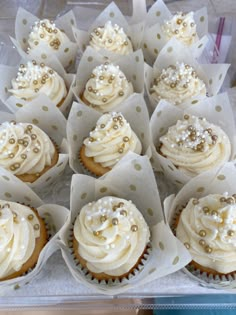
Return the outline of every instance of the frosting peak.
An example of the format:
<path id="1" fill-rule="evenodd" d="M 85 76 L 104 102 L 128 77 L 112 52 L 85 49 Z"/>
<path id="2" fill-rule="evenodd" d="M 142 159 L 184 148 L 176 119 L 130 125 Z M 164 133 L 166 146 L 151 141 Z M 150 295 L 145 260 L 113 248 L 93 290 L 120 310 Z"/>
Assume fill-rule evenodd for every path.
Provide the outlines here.
<path id="1" fill-rule="evenodd" d="M 132 151 L 140 155 L 142 148 L 140 141 L 132 130 L 129 124 L 121 113 L 111 112 L 113 113 L 107 113 L 102 115 L 97 122 L 94 130 L 90 132 L 90 136 L 84 140 L 85 149 L 85 153 L 87 157 L 92 157 L 96 163 L 100 163 L 104 167 L 108 167 L 112 168 L 128 151 Z"/>
<path id="2" fill-rule="evenodd" d="M 149 229 L 142 215 L 132 202 L 120 198 L 107 196 L 84 206 L 81 210 L 79 215 L 76 219 L 74 226 L 74 235 L 78 243 L 78 249 L 80 256 L 86 260 L 88 269 L 93 272 L 99 273 L 103 272 L 109 275 L 118 276 L 128 272 L 136 263 L 143 253 L 146 246 L 149 241 L 150 235 Z"/>
<path id="3" fill-rule="evenodd" d="M 128 37 L 125 33 L 122 27 L 121 27 L 116 24 L 112 25 L 111 21 L 107 21 L 103 27 L 98 27 L 94 29 L 90 36 L 90 43 L 89 41 L 90 46 L 97 50 L 104 49 L 111 51 L 111 52 L 123 55 L 127 55 L 133 51 L 132 45 Z"/>

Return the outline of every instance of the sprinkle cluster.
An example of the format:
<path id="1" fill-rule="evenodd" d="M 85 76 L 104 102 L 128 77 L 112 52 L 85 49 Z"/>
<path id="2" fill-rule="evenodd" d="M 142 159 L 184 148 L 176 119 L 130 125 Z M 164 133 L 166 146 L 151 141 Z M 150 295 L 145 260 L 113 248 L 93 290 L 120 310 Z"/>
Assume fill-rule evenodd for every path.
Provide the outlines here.
<path id="1" fill-rule="evenodd" d="M 20 66 L 18 70 L 17 75 L 15 80 L 18 85 L 18 89 L 25 89 L 27 88 L 33 83 L 35 93 L 39 92 L 41 86 L 47 82 L 50 78 L 54 76 L 54 70 L 48 67 L 43 63 L 38 64 L 34 59 L 31 63 L 29 60 L 26 65 L 22 64 Z"/>
<path id="2" fill-rule="evenodd" d="M 179 128 L 181 130 L 179 134 L 175 137 L 175 141 L 178 146 L 184 146 L 185 148 L 189 148 L 193 150 L 193 151 L 197 151 L 204 152 L 206 148 L 206 146 L 211 146 L 216 144 L 218 139 L 217 135 L 213 133 L 213 131 L 210 127 L 206 128 L 207 124 L 209 126 L 211 125 L 207 122 L 205 118 L 200 117 L 200 118 L 194 116 L 184 115 L 184 121 L 180 121 L 182 123 Z"/>
<path id="3" fill-rule="evenodd" d="M 123 82 L 127 80 L 124 74 L 120 70 L 118 65 L 110 64 L 107 62 L 103 64 L 98 66 L 93 70 L 91 75 L 90 76 L 90 80 L 86 86 L 87 91 L 91 93 L 93 93 L 98 96 L 105 96 L 102 100 L 105 104 L 108 100 L 103 93 L 97 89 L 92 87 L 89 83 L 93 81 L 95 81 L 95 88 L 97 84 L 98 85 L 111 85 L 116 88 L 120 89 L 118 92 L 118 96 L 122 97 L 124 94 L 123 89 L 122 91 Z"/>
<path id="4" fill-rule="evenodd" d="M 46 19 L 42 20 L 36 21 L 32 27 L 32 30 L 29 36 L 32 37 L 33 37 L 34 34 L 37 34 L 41 40 L 42 39 L 49 40 L 49 44 L 54 50 L 58 50 L 61 44 L 61 43 L 57 35 L 58 34 L 58 30 L 56 27 L 55 23 Z M 33 42 L 36 47 L 39 43 L 38 39 L 35 39 Z M 28 47 L 27 51 L 31 50 L 30 49 L 30 47 Z"/>
<path id="5" fill-rule="evenodd" d="M 197 79 L 198 77 L 195 70 L 189 65 L 182 62 L 181 63 L 177 62 L 176 63 L 175 65 L 171 65 L 167 68 L 162 70 L 162 71 L 159 77 L 154 79 L 153 85 L 157 85 L 161 82 L 163 82 L 171 88 L 182 88 L 187 89 L 189 85 L 189 84 L 193 79 Z"/>

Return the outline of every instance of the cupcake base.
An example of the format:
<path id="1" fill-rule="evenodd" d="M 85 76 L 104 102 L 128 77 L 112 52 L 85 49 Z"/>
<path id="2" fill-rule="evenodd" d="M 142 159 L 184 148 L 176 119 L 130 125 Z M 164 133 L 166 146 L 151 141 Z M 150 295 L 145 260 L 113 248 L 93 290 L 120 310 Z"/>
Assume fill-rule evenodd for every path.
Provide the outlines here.
<path id="1" fill-rule="evenodd" d="M 41 251 L 46 244 L 48 240 L 48 238 L 46 226 L 43 219 L 39 216 L 37 210 L 34 208 L 30 207 L 31 209 L 37 217 L 39 221 L 40 225 L 40 237 L 35 240 L 35 248 L 31 256 L 22 266 L 20 270 L 13 273 L 5 277 L 0 279 L 0 281 L 3 281 L 11 279 L 16 278 L 23 275 L 33 268 L 34 268 L 38 260 Z"/>
<path id="2" fill-rule="evenodd" d="M 101 176 L 105 174 L 106 173 L 111 170 L 110 168 L 101 166 L 101 164 L 96 163 L 93 158 L 89 157 L 88 158 L 85 154 L 85 145 L 82 145 L 82 146 L 79 153 L 79 157 L 81 162 L 83 166 L 83 167 L 96 176 Z"/>

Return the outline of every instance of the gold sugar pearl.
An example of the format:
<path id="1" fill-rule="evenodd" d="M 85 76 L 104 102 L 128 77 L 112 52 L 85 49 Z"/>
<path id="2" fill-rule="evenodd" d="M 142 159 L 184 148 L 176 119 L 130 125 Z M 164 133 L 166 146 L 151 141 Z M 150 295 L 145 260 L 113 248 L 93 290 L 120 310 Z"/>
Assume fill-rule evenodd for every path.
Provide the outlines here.
<path id="1" fill-rule="evenodd" d="M 174 32 L 176 33 L 174 34 L 178 34 L 179 32 L 180 31 L 176 29 Z"/>
<path id="2" fill-rule="evenodd" d="M 16 169 L 20 168 L 20 164 L 19 163 L 15 163 L 14 165 L 15 169 Z"/>
<path id="3" fill-rule="evenodd" d="M 114 205 L 112 208 L 113 211 L 117 211 L 116 210 L 119 206 L 118 205 Z"/>
<path id="4" fill-rule="evenodd" d="M 11 171 L 15 171 L 15 166 L 13 165 L 11 165 L 10 168 Z"/>
<path id="5" fill-rule="evenodd" d="M 32 64 L 35 65 L 37 65 L 37 62 L 34 60 L 32 60 Z"/>
<path id="6" fill-rule="evenodd" d="M 36 134 L 32 134 L 31 137 L 32 141 L 33 140 L 37 139 L 37 135 Z"/>
<path id="7" fill-rule="evenodd" d="M 105 124 L 101 124 L 100 127 L 100 128 L 104 129 L 102 128 L 105 128 Z"/>
<path id="8" fill-rule="evenodd" d="M 119 129 L 118 128 L 118 125 L 114 125 L 113 128 L 115 130 Z"/>
<path id="9" fill-rule="evenodd" d="M 18 141 L 18 145 L 19 144 L 23 145 L 24 141 L 23 139 L 18 139 L 17 143 Z"/>
<path id="10" fill-rule="evenodd" d="M 102 215 L 100 218 L 100 220 L 102 223 L 106 221 L 107 219 L 106 215 Z"/>
<path id="11" fill-rule="evenodd" d="M 114 117 L 113 120 L 114 122 L 118 122 L 118 117 Z"/>
<path id="12" fill-rule="evenodd" d="M 220 202 L 226 202 L 226 198 L 225 197 L 221 197 L 220 200 Z"/>
<path id="13" fill-rule="evenodd" d="M 125 136 L 124 138 L 123 136 L 123 141 L 125 142 L 129 142 L 129 137 Z"/>
<path id="14" fill-rule="evenodd" d="M 38 177 L 40 176 L 40 173 L 37 173 L 35 174 L 37 178 Z"/>
<path id="15" fill-rule="evenodd" d="M 203 210 L 205 214 L 209 214 L 210 210 L 206 205 L 205 207 L 204 205 Z"/>
<path id="16" fill-rule="evenodd" d="M 38 153 L 40 151 L 37 147 L 33 149 L 34 154 L 35 153 Z"/>
<path id="17" fill-rule="evenodd" d="M 25 154 L 21 154 L 21 158 L 24 159 L 28 158 L 27 157 L 27 155 Z"/>
<path id="18" fill-rule="evenodd" d="M 7 203 L 3 205 L 3 208 L 10 208 L 10 204 Z"/>
<path id="19" fill-rule="evenodd" d="M 124 152 L 123 148 L 119 148 L 118 151 L 118 153 L 122 154 Z"/>
<path id="20" fill-rule="evenodd" d="M 112 39 L 109 39 L 108 42 L 111 43 L 113 42 Z"/>
<path id="21" fill-rule="evenodd" d="M 90 85 L 88 88 L 89 93 L 90 92 L 94 91 L 93 90 L 93 89 Z"/>
<path id="22" fill-rule="evenodd" d="M 206 253 L 211 253 L 213 249 L 212 249 L 208 244 L 205 248 Z"/>
<path id="23" fill-rule="evenodd" d="M 99 236 L 100 232 L 101 231 L 93 231 L 93 235 L 95 236 Z"/>
<path id="24" fill-rule="evenodd" d="M 192 203 L 194 204 L 192 205 L 196 205 L 200 203 L 199 202 L 197 199 L 193 199 Z"/>
<path id="25" fill-rule="evenodd" d="M 200 238 L 199 243 L 201 246 L 205 246 L 206 243 L 205 240 L 201 239 Z"/>
<path id="26" fill-rule="evenodd" d="M 102 98 L 102 100 L 105 104 L 107 102 L 107 98 Z"/>
<path id="27" fill-rule="evenodd" d="M 34 217 L 31 213 L 30 216 L 29 214 L 27 218 L 30 222 L 31 221 L 35 218 Z"/>
<path id="28" fill-rule="evenodd" d="M 101 80 L 104 80 L 104 76 L 99 76 L 100 81 Z"/>
<path id="29" fill-rule="evenodd" d="M 132 233 L 133 232 L 137 232 L 138 230 L 138 226 L 136 225 L 132 225 L 131 228 Z"/>
<path id="30" fill-rule="evenodd" d="M 236 233 L 232 230 L 228 230 L 227 235 L 231 237 Z"/>
<path id="31" fill-rule="evenodd" d="M 9 143 L 12 144 L 16 143 L 15 142 L 15 139 L 11 138 L 10 140 L 9 138 Z"/>
<path id="32" fill-rule="evenodd" d="M 40 63 L 40 65 L 42 68 L 46 65 L 44 63 Z"/>
<path id="33" fill-rule="evenodd" d="M 189 119 L 189 115 L 185 114 L 184 117 L 185 120 L 188 120 Z"/>
<path id="34" fill-rule="evenodd" d="M 127 216 L 127 211 L 125 210 L 121 210 L 120 213 L 120 215 L 125 216 Z"/>
<path id="35" fill-rule="evenodd" d="M 184 88 L 188 88 L 188 84 L 184 84 L 183 86 Z"/>
<path id="36" fill-rule="evenodd" d="M 119 222 L 117 218 L 113 218 L 112 221 L 112 225 L 114 225 L 114 226 L 118 225 Z"/>
<path id="37" fill-rule="evenodd" d="M 39 230 L 40 227 L 39 224 L 35 224 L 33 228 L 35 229 L 33 230 Z"/>
<path id="38" fill-rule="evenodd" d="M 177 23 L 179 26 L 182 22 L 182 19 L 177 19 Z"/>
<path id="39" fill-rule="evenodd" d="M 14 158 L 15 155 L 12 153 L 11 153 L 7 156 L 10 158 Z"/>
<path id="40" fill-rule="evenodd" d="M 27 142 L 29 141 L 23 141 L 23 146 L 26 147 L 27 147 L 29 143 Z"/>
<path id="41" fill-rule="evenodd" d="M 37 87 L 35 90 L 36 93 L 40 91 L 39 90 Z"/>
<path id="42" fill-rule="evenodd" d="M 216 215 L 217 217 L 218 213 L 216 210 L 212 210 L 211 213 L 212 216 Z"/>
<path id="43" fill-rule="evenodd" d="M 95 75 L 92 73 L 90 76 L 90 78 L 95 78 Z"/>
<path id="44" fill-rule="evenodd" d="M 50 46 L 54 46 L 54 42 L 52 42 L 54 41 L 50 42 Z"/>
<path id="45" fill-rule="evenodd" d="M 206 236 L 206 231 L 204 230 L 200 230 L 199 232 L 199 236 L 204 237 Z"/>
<path id="46" fill-rule="evenodd" d="M 40 38 L 44 38 L 44 34 L 40 34 Z"/>
<path id="47" fill-rule="evenodd" d="M 51 74 L 55 73 L 54 72 L 51 68 L 48 72 Z"/>
<path id="48" fill-rule="evenodd" d="M 128 45 L 128 41 L 125 41 L 124 44 L 125 45 L 127 46 Z"/>
<path id="49" fill-rule="evenodd" d="M 186 21 L 185 23 L 184 21 L 183 26 L 186 27 L 187 25 Z"/>
<path id="50" fill-rule="evenodd" d="M 190 26 L 193 27 L 194 27 L 195 23 L 191 23 Z"/>
<path id="51" fill-rule="evenodd" d="M 112 79 L 109 79 L 108 82 L 109 83 L 111 84 L 112 83 Z"/>
<path id="52" fill-rule="evenodd" d="M 175 88 L 176 86 L 176 84 L 175 83 L 171 83 L 170 86 L 171 88 Z"/>
<path id="53" fill-rule="evenodd" d="M 186 248 L 186 249 L 190 249 L 190 244 L 187 242 L 184 243 L 184 244 Z"/>
<path id="54" fill-rule="evenodd" d="M 119 96 L 124 96 L 124 92 L 122 91 L 120 91 L 119 94 Z"/>
<path id="55" fill-rule="evenodd" d="M 33 126 L 31 125 L 27 125 L 27 129 L 32 130 L 33 128 Z"/>
<path id="56" fill-rule="evenodd" d="M 118 207 L 123 207 L 124 205 L 124 203 L 123 202 L 119 202 Z"/>
<path id="57" fill-rule="evenodd" d="M 33 84 L 36 85 L 38 84 L 38 81 L 37 80 L 33 80 Z"/>
<path id="58" fill-rule="evenodd" d="M 227 203 L 228 204 L 234 204 L 235 202 L 234 198 L 233 197 L 229 197 L 229 199 L 228 197 L 226 201 Z"/>

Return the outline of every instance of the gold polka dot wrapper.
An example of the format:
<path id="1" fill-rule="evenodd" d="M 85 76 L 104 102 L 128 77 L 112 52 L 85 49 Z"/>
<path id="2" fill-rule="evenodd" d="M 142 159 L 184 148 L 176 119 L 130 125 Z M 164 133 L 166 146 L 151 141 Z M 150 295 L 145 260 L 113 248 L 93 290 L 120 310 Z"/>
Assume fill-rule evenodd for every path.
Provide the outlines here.
<path id="1" fill-rule="evenodd" d="M 236 155 L 235 150 L 236 146 L 234 134 L 235 134 L 235 124 L 230 100 L 227 93 L 223 93 L 208 98 L 185 110 L 179 108 L 163 100 L 159 104 L 154 111 L 151 118 L 150 123 L 152 138 L 152 154 L 153 166 L 156 172 L 160 172 L 174 186 L 181 187 L 194 177 L 209 170 L 216 170 L 222 167 L 225 162 L 235 161 Z M 190 122 L 196 121 L 196 126 Z M 175 125 L 176 131 L 172 133 Z M 203 128 L 210 128 L 208 131 Z M 162 148 L 163 143 L 166 145 Z M 167 146 L 170 149 L 166 150 Z"/>
<path id="2" fill-rule="evenodd" d="M 19 203 L 36 209 L 39 215 L 44 221 L 47 233 L 47 243 L 43 248 L 38 259 L 38 261 L 34 268 L 29 269 L 26 273 L 19 277 L 4 281 L 0 281 L 0 288 L 2 293 L 9 292 L 9 290 L 21 289 L 26 284 L 34 282 L 41 273 L 42 276 L 45 263 L 58 248 L 56 245 L 57 235 L 64 223 L 68 215 L 68 211 L 65 207 L 54 204 L 49 205 L 44 203 L 33 190 L 10 173 L 2 168 L 0 168 L 0 199 L 5 201 L 6 203 Z M 34 218 L 30 217 L 24 219 L 34 222 Z M 36 224 L 35 229 L 38 228 Z"/>
<path id="3" fill-rule="evenodd" d="M 71 186 L 71 212 L 60 235 L 62 255 L 71 273 L 76 281 L 94 289 L 98 292 L 108 295 L 118 294 L 123 292 L 128 289 L 141 285 L 178 270 L 190 261 L 190 256 L 185 248 L 173 235 L 168 227 L 164 224 L 160 200 L 152 168 L 147 157 L 142 157 L 130 152 L 106 175 L 101 179 L 97 179 L 83 175 L 77 174 L 73 176 Z M 72 241 L 73 228 L 73 224 L 82 207 L 92 202 L 100 199 L 109 195 L 108 201 L 110 202 L 115 197 L 127 200 L 133 203 L 142 214 L 150 230 L 151 234 L 150 244 L 151 248 L 145 263 L 141 263 L 138 270 L 136 270 L 134 274 L 120 280 L 112 281 L 95 281 L 86 268 L 82 268 L 79 262 L 75 259 Z M 114 207 L 112 223 L 115 226 L 119 226 L 119 217 L 126 214 L 125 209 Z M 134 226 L 131 232 L 138 233 L 138 227 Z M 99 233 L 95 233 L 93 237 L 97 237 Z"/>
<path id="4" fill-rule="evenodd" d="M 185 8 L 183 12 L 176 12 L 173 15 L 162 0 L 154 3 L 149 10 L 145 17 L 146 25 L 142 45 L 142 47 L 146 61 L 151 65 L 153 64 L 162 49 L 170 39 L 174 37 L 188 48 L 190 49 L 195 58 L 198 58 L 202 53 L 208 42 L 207 33 L 208 35 L 208 20 L 207 9 L 204 7 L 194 12 L 193 11 L 187 12 Z"/>
<path id="5" fill-rule="evenodd" d="M 42 24 L 37 32 L 38 23 L 40 23 L 40 19 L 22 8 L 19 8 L 17 12 L 15 24 L 15 39 L 11 38 L 14 44 L 22 58 L 35 59 L 40 62 L 49 63 L 52 55 L 59 59 L 64 68 L 69 69 L 67 70 L 73 69 L 77 52 L 77 46 L 73 39 L 72 26 L 76 26 L 76 20 L 72 11 L 70 11 L 54 21 L 43 22 L 47 28 L 47 30 Z M 39 35 L 32 41 L 32 46 L 29 50 L 29 34 L 33 31 Z M 47 41 L 44 39 L 49 37 L 53 40 Z M 54 32 L 55 28 L 57 32 Z"/>
<path id="6" fill-rule="evenodd" d="M 50 138 L 58 152 L 58 158 L 56 164 L 50 168 L 33 182 L 31 183 L 27 183 L 30 187 L 39 191 L 51 184 L 62 174 L 68 162 L 68 154 L 66 146 L 66 120 L 62 113 L 53 105 L 47 102 L 43 96 L 42 97 L 43 102 L 36 107 L 32 109 L 31 103 L 18 110 L 15 114 L 1 113 L 0 124 L 1 124 L 7 121 L 13 124 L 16 123 L 25 123 L 30 127 L 24 132 L 28 133 L 27 140 L 30 136 L 32 142 L 37 140 L 33 131 L 35 126 L 39 128 Z M 39 151 L 44 149 L 43 143 L 41 143 L 41 147 L 34 148 L 35 152 L 31 153 L 36 155 L 41 153 Z M 21 156 L 22 161 L 26 161 L 28 152 L 27 151 Z M 22 144 L 22 138 L 17 145 L 24 147 L 24 139 Z M 10 154 L 15 152 L 9 152 L 9 158 L 11 158 Z M 4 143 L 5 139 L 1 139 L 2 143 Z M 29 144 L 26 140 L 25 146 Z M 5 150 L 0 154 L 4 155 Z M 14 139 L 9 139 L 12 143 Z M 1 125 L 3 129 L 5 125 Z M 41 105 L 46 104 L 48 105 Z"/>
<path id="7" fill-rule="evenodd" d="M 203 228 L 199 226 L 199 232 L 197 229 L 195 234 L 198 245 L 194 245 L 194 240 L 188 241 L 184 241 L 186 247 L 190 252 L 198 247 L 200 252 L 204 255 L 208 255 L 208 260 L 214 259 L 216 252 L 215 241 L 220 243 L 222 239 L 225 245 L 221 247 L 221 253 L 220 250 L 218 260 L 223 262 L 225 258 L 225 266 L 228 262 L 233 267 L 235 263 L 232 258 L 229 262 L 224 254 L 224 247 L 227 252 L 227 246 L 233 246 L 235 239 L 234 233 L 235 221 L 228 220 L 235 213 L 233 212 L 227 217 L 221 215 L 231 207 L 234 208 L 235 197 L 234 184 L 236 174 L 234 164 L 230 162 L 224 165 L 221 169 L 215 172 L 207 172 L 198 176 L 187 183 L 179 192 L 176 196 L 173 195 L 166 198 L 165 203 L 164 212 L 171 228 L 176 234 L 176 226 L 178 226 L 180 218 L 180 214 L 189 202 L 190 200 L 197 211 L 199 205 L 199 215 L 196 211 L 196 217 L 191 223 L 194 227 L 195 219 L 202 217 L 202 223 L 206 219 L 209 223 Z M 234 291 L 236 286 L 236 271 L 226 274 L 222 273 L 198 267 L 195 263 L 190 263 L 184 270 L 188 276 L 206 287 L 228 290 L 229 289 Z M 219 232 L 213 232 L 212 236 L 208 235 L 214 226 L 218 226 Z M 214 261 L 211 269 L 214 269 L 213 265 L 217 262 Z M 217 197 L 219 201 L 214 201 Z M 203 201 L 206 203 L 203 206 Z M 194 260 L 194 256 L 191 258 Z M 222 229 L 220 228 L 222 224 Z"/>
<path id="8" fill-rule="evenodd" d="M 99 43 L 98 50 L 100 54 L 108 58 L 112 61 L 119 59 L 123 54 L 127 54 L 140 48 L 143 34 L 144 30 L 144 22 L 139 20 L 140 21 L 133 21 L 132 25 L 128 23 L 126 19 L 120 10 L 115 3 L 111 3 L 96 17 L 94 17 L 94 21 L 92 25 L 85 31 L 78 29 L 75 26 L 73 29 L 75 39 L 79 48 L 83 53 L 90 44 L 90 42 L 95 41 Z M 113 30 L 111 34 L 106 31 L 104 36 L 100 39 L 104 27 L 107 23 L 112 25 Z M 102 44 L 100 46 L 99 40 Z M 127 46 L 129 49 L 127 50 Z"/>
<path id="9" fill-rule="evenodd" d="M 62 113 L 67 116 L 71 107 L 73 96 L 72 87 L 75 78 L 74 74 L 66 73 L 62 65 L 54 56 L 50 56 L 50 60 L 49 64 L 45 62 L 40 62 L 33 59 L 22 59 L 18 65 L 14 67 L 2 65 L 0 65 L 0 69 L 2 74 L 1 81 L 0 96 L 0 100 L 8 107 L 10 111 L 14 113 L 23 108 L 30 103 L 33 109 L 39 106 L 42 107 L 45 103 L 45 107 L 49 103 L 59 108 Z M 14 90 L 13 83 L 19 87 Z M 14 94 L 10 91 L 15 91 L 15 94 Z"/>
<path id="10" fill-rule="evenodd" d="M 162 49 L 156 59 L 152 67 L 145 65 L 145 87 L 150 103 L 149 108 L 151 112 L 157 107 L 160 100 L 164 99 L 172 103 L 176 106 L 183 109 L 194 107 L 200 101 L 217 94 L 220 90 L 230 64 L 201 64 L 196 61 L 190 49 L 173 37 Z"/>

